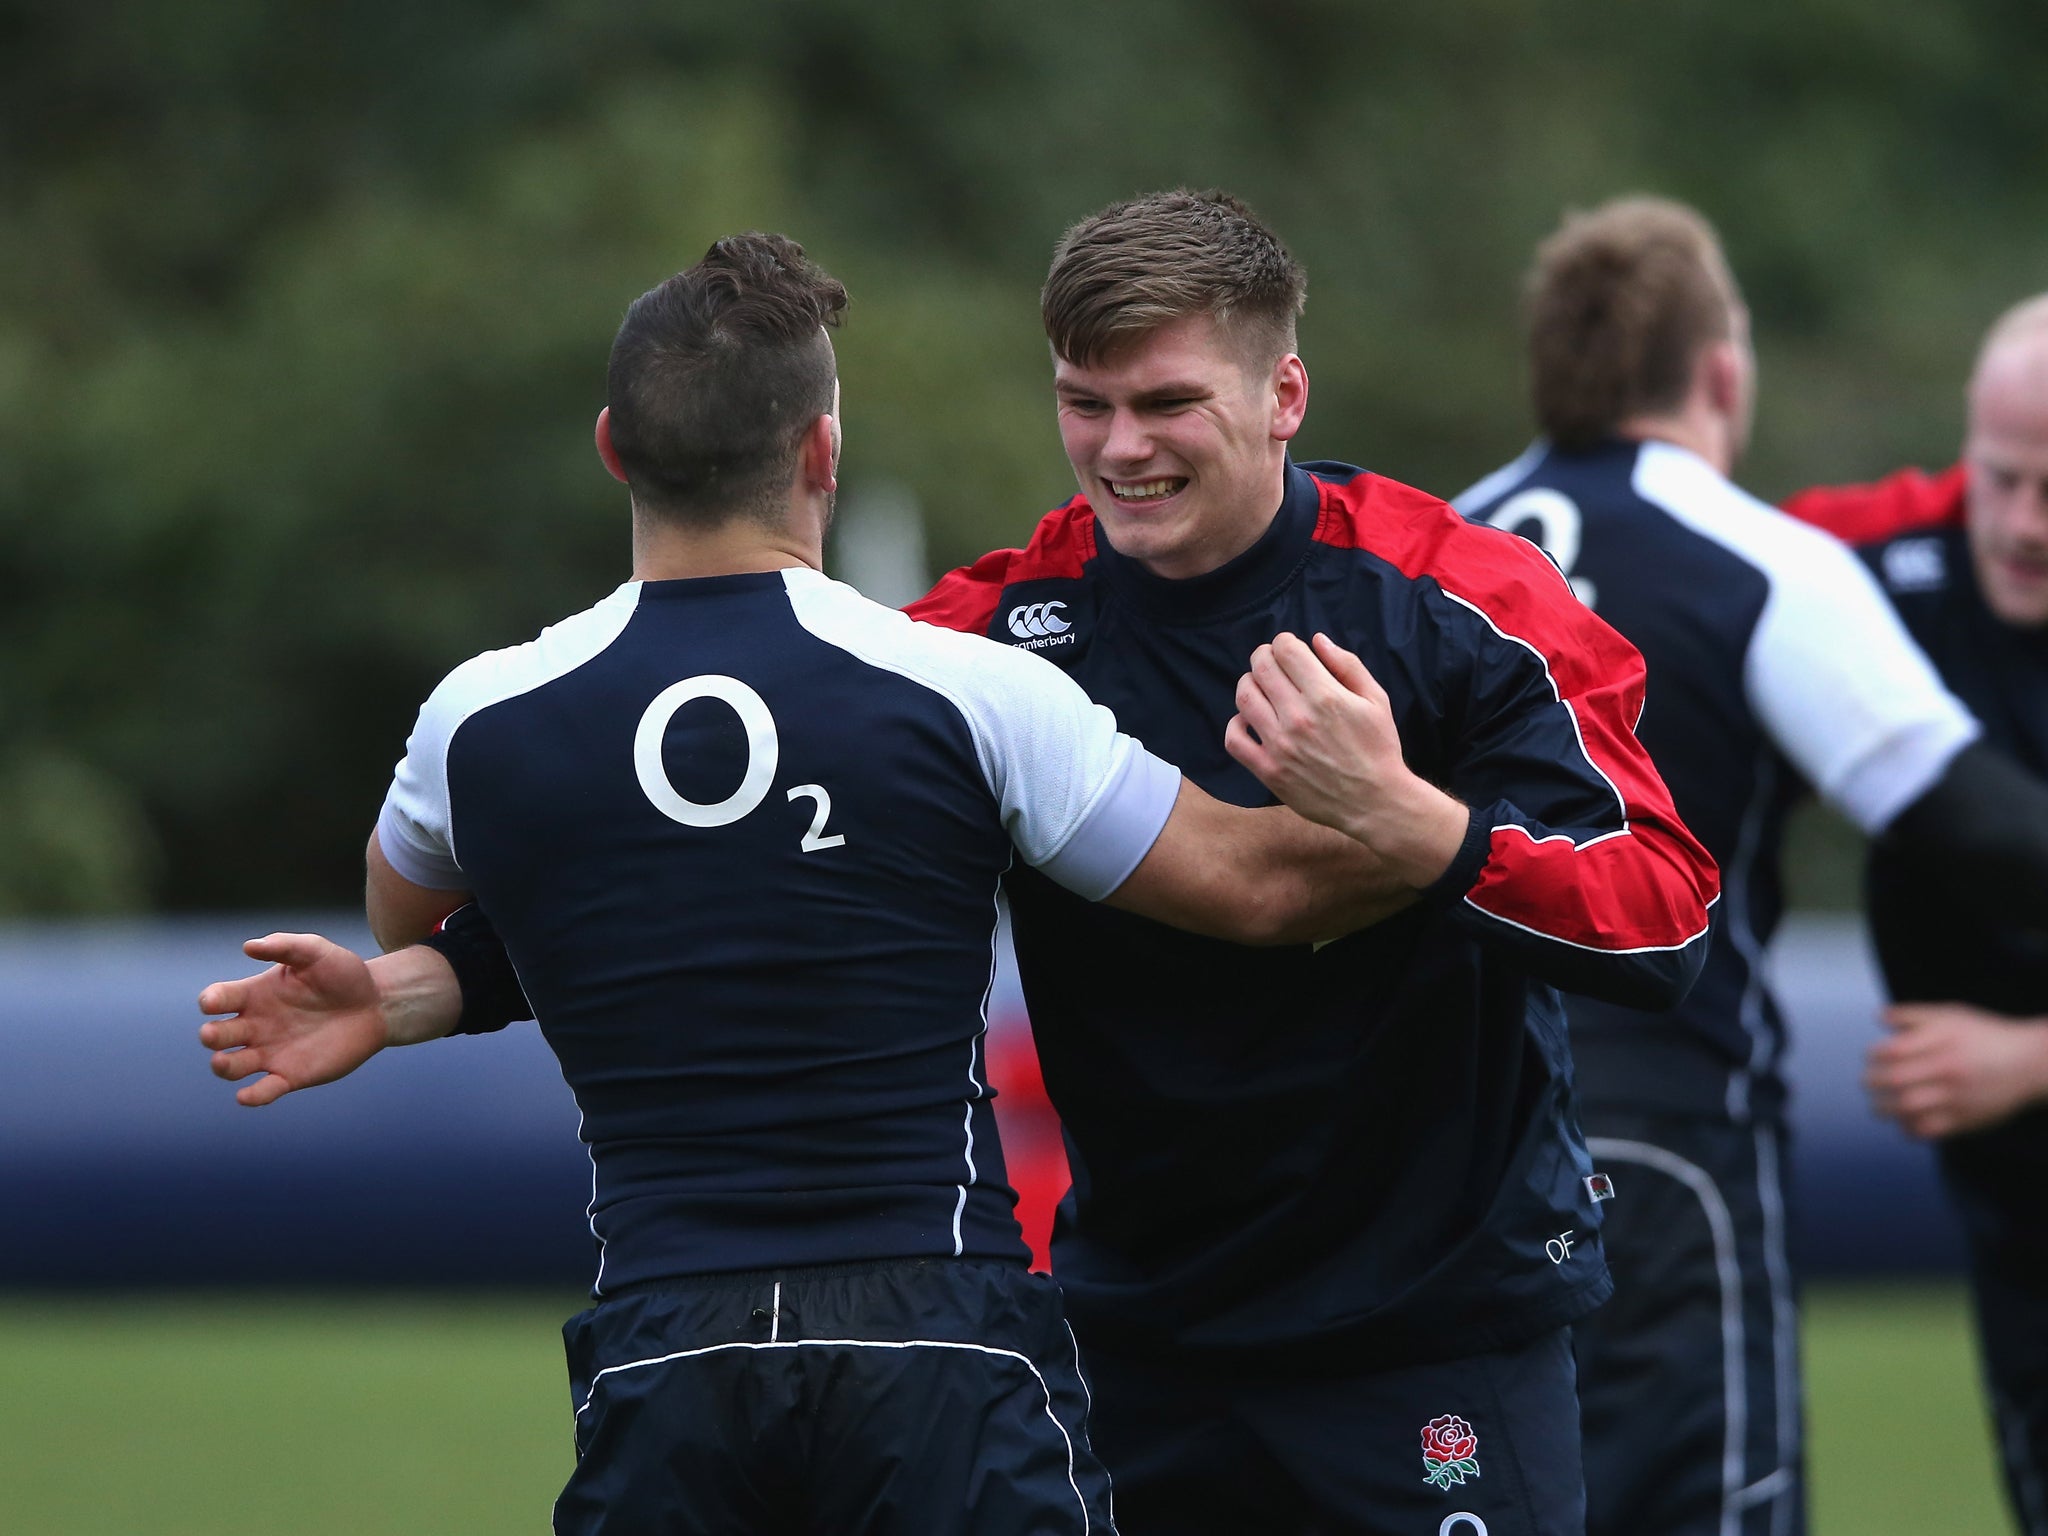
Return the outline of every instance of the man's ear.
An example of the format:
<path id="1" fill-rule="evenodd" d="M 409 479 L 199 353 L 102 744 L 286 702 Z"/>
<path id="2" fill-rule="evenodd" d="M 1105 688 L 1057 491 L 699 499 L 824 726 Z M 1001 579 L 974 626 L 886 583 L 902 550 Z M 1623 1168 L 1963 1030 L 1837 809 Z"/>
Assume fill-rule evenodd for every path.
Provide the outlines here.
<path id="1" fill-rule="evenodd" d="M 627 482 L 627 476 L 612 441 L 608 406 L 601 410 L 595 424 L 595 442 L 597 452 L 606 469 L 614 478 L 622 483 Z"/>
<path id="2" fill-rule="evenodd" d="M 1704 349 L 1696 366 L 1695 388 L 1701 391 L 1717 415 L 1734 419 L 1746 410 L 1743 383 L 1743 362 L 1738 344 L 1733 339 L 1723 339 L 1712 343 Z"/>
<path id="3" fill-rule="evenodd" d="M 822 413 L 812 421 L 805 431 L 800 444 L 800 470 L 805 482 L 829 494 L 837 489 L 836 473 L 839 445 L 839 429 L 835 417 Z"/>
<path id="4" fill-rule="evenodd" d="M 1290 441 L 1299 431 L 1304 420 L 1308 402 L 1308 378 L 1305 365 L 1298 355 L 1289 352 L 1276 363 L 1270 385 L 1274 407 L 1271 429 L 1272 438 L 1279 441 Z"/>

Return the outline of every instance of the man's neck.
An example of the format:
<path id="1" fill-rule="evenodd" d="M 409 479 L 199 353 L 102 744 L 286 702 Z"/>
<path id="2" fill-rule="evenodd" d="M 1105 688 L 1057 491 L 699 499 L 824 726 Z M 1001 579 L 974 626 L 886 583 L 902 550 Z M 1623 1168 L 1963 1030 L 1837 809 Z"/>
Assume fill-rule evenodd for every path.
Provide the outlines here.
<path id="1" fill-rule="evenodd" d="M 1614 429 L 1616 436 L 1633 441 L 1661 441 L 1688 450 L 1702 459 L 1724 477 L 1732 474 L 1734 459 L 1726 429 L 1717 418 L 1701 411 L 1682 411 L 1673 413 L 1637 415 L 1618 423 Z"/>
<path id="2" fill-rule="evenodd" d="M 765 572 L 800 567 L 823 570 L 821 540 L 806 538 L 787 527 L 775 527 L 747 518 L 735 518 L 709 528 L 693 528 L 636 511 L 632 522 L 633 579 L 643 581 L 686 579 Z"/>
<path id="3" fill-rule="evenodd" d="M 1135 562 L 1156 577 L 1166 580 L 1191 580 L 1222 568 L 1252 548 L 1269 530 L 1285 505 L 1289 487 L 1287 475 L 1288 461 L 1282 459 L 1264 501 L 1267 514 L 1249 526 L 1233 526 L 1231 538 L 1194 550 L 1177 551 L 1165 560 L 1140 558 Z"/>

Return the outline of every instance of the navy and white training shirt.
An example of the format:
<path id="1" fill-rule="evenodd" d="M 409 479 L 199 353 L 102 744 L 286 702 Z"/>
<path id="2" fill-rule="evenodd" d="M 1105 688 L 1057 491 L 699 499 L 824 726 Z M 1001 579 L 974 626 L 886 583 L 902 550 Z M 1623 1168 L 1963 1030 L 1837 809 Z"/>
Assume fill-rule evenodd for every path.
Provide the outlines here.
<path id="1" fill-rule="evenodd" d="M 1112 715 L 1041 659 L 909 620 L 806 568 L 628 585 L 526 644 L 480 656 L 453 671 L 425 704 L 379 818 L 379 843 L 394 869 L 420 886 L 469 890 L 497 930 L 580 1107 L 595 1174 L 590 1222 L 601 1249 L 598 1289 L 682 1275 L 924 1255 L 1025 1260 L 990 1109 L 981 1045 L 1000 882 L 1015 854 L 1060 887 L 1092 901 L 1115 891 L 1147 853 L 1171 812 L 1181 777 L 1118 730 Z"/>
<path id="2" fill-rule="evenodd" d="M 1549 552 L 1583 602 L 1638 646 L 1649 668 L 1647 699 L 1638 730 L 1685 820 L 1721 864 L 1724 893 L 1706 966 L 1691 994 L 1674 1013 L 1654 1016 L 1586 997 L 1567 999 L 1582 1095 L 1588 1102 L 1744 1119 L 1781 1108 L 1783 1025 L 1759 965 L 1782 912 L 1780 852 L 1786 813 L 1808 786 L 1873 836 L 1938 781 L 1955 755 L 1980 733 L 1974 717 L 1945 687 L 1854 554 L 1835 540 L 1748 496 L 1694 453 L 1669 443 L 1615 440 L 1575 453 L 1542 443 L 1456 500 L 1469 518 L 1529 537 Z"/>

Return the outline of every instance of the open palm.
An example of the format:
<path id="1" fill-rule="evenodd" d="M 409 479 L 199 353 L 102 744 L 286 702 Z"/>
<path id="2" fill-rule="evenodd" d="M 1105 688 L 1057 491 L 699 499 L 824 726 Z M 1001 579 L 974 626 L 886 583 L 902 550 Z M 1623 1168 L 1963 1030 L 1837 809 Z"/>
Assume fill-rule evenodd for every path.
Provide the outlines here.
<path id="1" fill-rule="evenodd" d="M 279 933 L 246 942 L 243 951 L 253 959 L 273 962 L 265 971 L 242 979 L 211 984 L 198 996 L 201 1012 L 230 1016 L 208 1020 L 198 1031 L 201 1043 L 214 1051 L 211 1063 L 214 1074 L 231 1082 L 264 1075 L 237 1090 L 237 1102 L 251 1107 L 269 1104 L 290 1091 L 331 1082 L 353 1071 L 389 1042 L 375 981 L 362 957 L 317 935 Z"/>

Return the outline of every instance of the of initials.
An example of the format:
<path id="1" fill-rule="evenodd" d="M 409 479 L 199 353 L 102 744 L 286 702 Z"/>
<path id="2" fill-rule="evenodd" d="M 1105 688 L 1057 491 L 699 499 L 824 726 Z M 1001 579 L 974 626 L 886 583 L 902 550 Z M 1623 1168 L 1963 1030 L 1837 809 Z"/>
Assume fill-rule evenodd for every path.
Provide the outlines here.
<path id="1" fill-rule="evenodd" d="M 716 828 L 737 822 L 756 810 L 769 793 L 779 764 L 779 741 L 773 716 L 757 691 L 731 676 L 708 674 L 679 681 L 660 692 L 644 711 L 634 737 L 634 765 L 640 786 L 653 806 L 667 818 L 689 827 Z M 748 745 L 747 767 L 736 790 L 725 799 L 714 803 L 694 802 L 676 791 L 663 762 L 662 747 L 667 727 L 683 705 L 701 698 L 717 699 L 735 711 L 745 731 Z M 787 801 L 809 798 L 815 805 L 815 814 L 799 845 L 801 852 L 819 851 L 845 845 L 845 835 L 824 833 L 831 810 L 830 794 L 818 784 L 804 784 L 787 790 Z"/>

